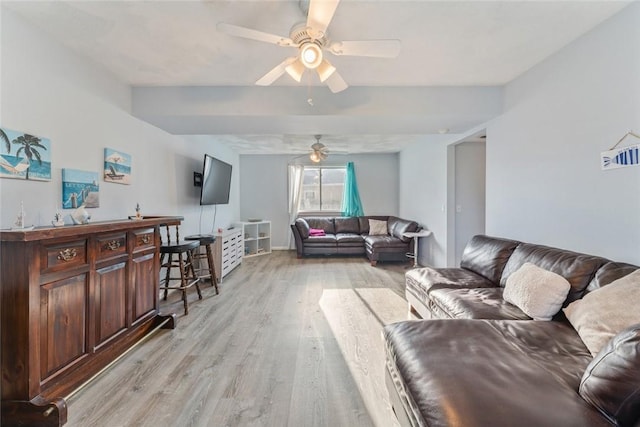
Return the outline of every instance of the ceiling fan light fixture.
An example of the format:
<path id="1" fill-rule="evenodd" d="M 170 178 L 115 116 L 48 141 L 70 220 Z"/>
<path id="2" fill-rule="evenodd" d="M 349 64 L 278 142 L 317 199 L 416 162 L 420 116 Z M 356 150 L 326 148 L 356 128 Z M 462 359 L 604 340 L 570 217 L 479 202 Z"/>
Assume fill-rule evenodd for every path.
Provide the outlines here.
<path id="1" fill-rule="evenodd" d="M 300 58 L 301 62 L 306 68 L 313 69 L 317 68 L 321 64 L 323 60 L 323 55 L 321 47 L 317 44 L 312 42 L 308 42 L 303 44 L 300 48 Z"/>
<path id="2" fill-rule="evenodd" d="M 321 157 L 318 151 L 313 151 L 310 155 L 309 157 L 312 162 L 317 163 L 321 161 Z"/>
<path id="3" fill-rule="evenodd" d="M 336 70 L 336 68 L 327 61 L 323 60 L 321 64 L 317 67 L 317 72 L 321 82 L 323 82 L 333 74 Z"/>
<path id="4" fill-rule="evenodd" d="M 302 76 L 304 72 L 306 69 L 304 65 L 301 61 L 297 60 L 289 64 L 285 69 L 285 70 L 292 78 L 298 82 L 301 82 Z"/>

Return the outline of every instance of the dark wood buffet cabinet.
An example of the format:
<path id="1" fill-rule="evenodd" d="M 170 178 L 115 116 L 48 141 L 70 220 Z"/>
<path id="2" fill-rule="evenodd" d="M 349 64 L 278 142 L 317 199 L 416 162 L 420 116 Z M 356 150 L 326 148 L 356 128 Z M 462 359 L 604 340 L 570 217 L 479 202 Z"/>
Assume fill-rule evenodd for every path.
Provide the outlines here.
<path id="1" fill-rule="evenodd" d="M 6 426 L 61 426 L 67 419 L 66 397 L 102 370 L 154 329 L 175 327 L 175 314 L 160 315 L 158 296 L 160 225 L 180 223 L 181 217 L 146 217 L 141 220 L 121 220 L 60 227 L 41 227 L 28 231 L 0 231 L 1 387 L 1 425 Z"/>

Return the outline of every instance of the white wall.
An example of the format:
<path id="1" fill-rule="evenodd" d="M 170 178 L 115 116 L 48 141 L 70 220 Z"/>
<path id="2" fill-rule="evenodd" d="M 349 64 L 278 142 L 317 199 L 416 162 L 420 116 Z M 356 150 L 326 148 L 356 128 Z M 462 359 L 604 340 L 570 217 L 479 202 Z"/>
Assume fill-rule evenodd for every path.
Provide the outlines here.
<path id="1" fill-rule="evenodd" d="M 240 218 L 244 220 L 248 218 L 259 218 L 272 221 L 272 246 L 279 248 L 288 248 L 291 232 L 289 227 L 287 181 L 287 166 L 292 156 L 282 155 L 240 155 L 241 181 Z M 376 154 L 338 155 L 332 154 L 323 165 L 345 165 L 349 161 L 353 161 L 361 200 L 363 204 L 365 215 L 398 215 L 398 197 L 399 179 L 397 154 Z"/>
<path id="2" fill-rule="evenodd" d="M 415 144 L 402 151 L 399 158 L 400 166 L 400 180 L 399 184 L 400 204 L 400 217 L 417 221 L 422 227 L 432 231 L 432 236 L 420 239 L 419 245 L 419 261 L 421 265 L 443 266 L 447 265 L 447 206 L 448 202 L 447 185 L 447 172 L 448 168 L 447 143 L 451 136 L 425 136 L 423 141 Z"/>
<path id="3" fill-rule="evenodd" d="M 238 218 L 244 221 L 250 218 L 257 218 L 271 221 L 272 249 L 288 248 L 289 237 L 291 233 L 289 226 L 287 182 L 287 166 L 290 156 L 280 155 L 240 155 L 240 164 L 241 185 L 240 192 L 240 214 Z"/>
<path id="4" fill-rule="evenodd" d="M 640 4 L 633 4 L 508 85 L 505 92 L 505 113 L 487 126 L 487 233 L 604 256 L 612 259 L 640 264 L 640 166 L 601 172 L 599 154 L 611 148 L 630 128 L 640 132 Z M 639 144 L 640 140 L 632 139 L 626 144 Z"/>
<path id="5" fill-rule="evenodd" d="M 181 182 L 181 188 L 178 192 L 179 205 L 183 210 L 191 213 L 189 222 L 198 226 L 198 234 L 205 234 L 215 233 L 218 228 L 226 228 L 239 218 L 240 210 L 240 173 L 239 156 L 236 152 L 224 145 L 224 139 L 219 136 L 183 136 L 182 140 L 186 141 L 187 154 L 175 152 L 176 162 L 180 164 L 180 176 L 185 178 Z M 193 172 L 202 172 L 205 153 L 232 165 L 232 171 L 229 204 L 223 205 L 211 205 L 199 206 L 200 188 L 193 185 Z"/>
<path id="6" fill-rule="evenodd" d="M 630 129 L 640 130 L 640 5 L 636 2 L 538 65 L 505 87 L 504 114 L 487 124 L 486 167 L 486 233 L 604 256 L 616 260 L 640 264 L 640 166 L 604 172 L 600 170 L 599 153 L 609 149 Z M 416 219 L 434 232 L 433 237 L 422 239 L 420 263 L 441 267 L 454 264 L 454 212 L 444 212 L 447 206 L 454 206 L 453 150 L 446 143 L 455 143 L 454 139 L 434 141 L 431 137 L 402 151 L 400 155 L 400 216 Z M 629 145 L 640 141 L 630 139 Z"/>
<path id="7" fill-rule="evenodd" d="M 57 208 L 61 203 L 61 168 L 70 168 L 100 172 L 103 166 L 105 146 L 132 154 L 132 184 L 128 186 L 100 181 L 100 207 L 89 210 L 94 221 L 123 218 L 134 213 L 136 203 L 140 204 L 143 214 L 184 215 L 183 234 L 199 231 L 200 209 L 196 193 L 192 185 L 192 170 L 202 169 L 203 152 L 212 153 L 237 166 L 239 156 L 215 142 L 202 140 L 190 141 L 168 134 L 130 115 L 131 89 L 97 66 L 81 58 L 24 22 L 10 11 L 2 8 L 1 45 L 2 71 L 1 75 L 0 126 L 33 134 L 51 139 L 52 180 L 48 182 L 0 179 L 0 227 L 10 227 L 15 220 L 20 202 L 24 202 L 28 224 L 49 225 Z M 240 181 L 236 178 L 231 205 L 219 217 L 225 221 L 238 215 Z M 207 211 L 202 223 L 213 220 L 212 213 Z"/>

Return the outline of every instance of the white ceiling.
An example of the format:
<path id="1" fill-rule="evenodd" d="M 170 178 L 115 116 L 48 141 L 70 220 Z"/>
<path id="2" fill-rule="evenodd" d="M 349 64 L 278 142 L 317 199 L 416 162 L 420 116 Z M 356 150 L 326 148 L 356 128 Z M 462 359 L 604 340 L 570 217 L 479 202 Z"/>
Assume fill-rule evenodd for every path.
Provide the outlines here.
<path id="1" fill-rule="evenodd" d="M 331 61 L 351 87 L 499 86 L 504 85 L 626 6 L 627 1 L 457 1 L 342 0 L 327 31 L 330 40 L 400 39 L 403 50 L 396 59 L 331 56 Z M 230 86 L 238 88 L 252 87 L 254 82 L 285 58 L 295 54 L 295 49 L 232 37 L 216 31 L 216 23 L 224 22 L 257 29 L 261 31 L 287 36 L 292 25 L 306 19 L 297 1 L 248 1 L 236 0 L 181 1 L 6 1 L 1 3 L 45 31 L 62 44 L 108 69 L 122 81 L 134 86 Z M 239 128 L 229 143 L 241 152 L 251 152 L 252 138 L 243 138 Z M 320 86 L 316 78 L 298 83 L 285 74 L 273 86 Z M 290 134 L 274 132 L 268 139 L 275 148 L 296 138 Z M 394 138 L 371 135 L 372 146 L 385 146 L 387 152 L 394 143 Z M 355 142 L 346 151 L 354 152 L 367 151 L 367 144 Z M 311 137 L 300 135 L 306 144 Z"/>

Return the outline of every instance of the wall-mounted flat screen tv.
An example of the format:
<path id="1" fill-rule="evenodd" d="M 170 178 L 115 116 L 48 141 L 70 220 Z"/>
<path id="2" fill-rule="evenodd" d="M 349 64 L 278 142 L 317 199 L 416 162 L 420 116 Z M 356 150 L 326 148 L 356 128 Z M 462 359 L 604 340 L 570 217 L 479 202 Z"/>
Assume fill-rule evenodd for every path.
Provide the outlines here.
<path id="1" fill-rule="evenodd" d="M 203 167 L 201 191 L 200 204 L 206 205 L 229 204 L 229 199 L 232 170 L 232 165 L 231 165 L 213 157 L 205 154 Z"/>

